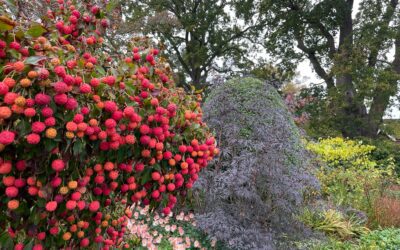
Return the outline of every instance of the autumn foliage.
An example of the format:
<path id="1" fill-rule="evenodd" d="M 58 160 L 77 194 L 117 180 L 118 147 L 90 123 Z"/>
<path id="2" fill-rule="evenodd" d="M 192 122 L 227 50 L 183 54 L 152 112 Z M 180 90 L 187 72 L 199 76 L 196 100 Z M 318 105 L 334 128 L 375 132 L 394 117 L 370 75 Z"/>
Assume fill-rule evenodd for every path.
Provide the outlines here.
<path id="1" fill-rule="evenodd" d="M 123 60 L 115 60 L 104 52 L 102 35 L 109 25 L 105 5 L 81 1 L 75 4 L 58 0 L 55 4 L 58 9 L 50 10 L 41 23 L 17 22 L 6 16 L 0 17 L 0 229 L 8 232 L 8 238 L 0 244 L 22 249 L 27 246 L 37 250 L 51 247 L 70 249 L 93 246 L 106 249 L 113 247 L 128 247 L 124 242 L 127 220 L 131 215 L 129 204 L 138 203 L 161 209 L 164 214 L 169 214 L 180 196 L 186 194 L 198 177 L 198 173 L 218 152 L 214 139 L 203 122 L 199 101 L 200 97 L 186 94 L 183 90 L 175 87 L 171 79 L 171 70 L 158 56 L 159 50 L 139 44 L 132 43 Z M 127 206 L 125 214 L 115 215 L 114 207 L 122 204 Z"/>

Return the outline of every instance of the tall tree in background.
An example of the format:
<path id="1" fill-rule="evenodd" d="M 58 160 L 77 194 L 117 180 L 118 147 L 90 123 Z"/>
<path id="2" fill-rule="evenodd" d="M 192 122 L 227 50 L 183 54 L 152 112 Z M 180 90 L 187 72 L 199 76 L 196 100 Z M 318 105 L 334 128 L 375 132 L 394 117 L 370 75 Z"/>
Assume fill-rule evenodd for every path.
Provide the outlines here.
<path id="1" fill-rule="evenodd" d="M 129 0 L 121 2 L 121 9 L 125 18 L 125 22 L 121 30 L 123 34 L 129 33 L 129 29 L 135 30 L 139 28 L 143 34 L 155 36 L 164 44 L 167 52 L 172 59 L 175 67 L 179 67 L 186 74 L 179 77 L 182 85 L 193 85 L 197 88 L 204 87 L 210 72 L 226 73 L 249 63 L 247 49 L 250 41 L 254 42 L 256 35 L 262 24 L 255 15 L 245 23 L 236 18 L 233 6 L 233 1 L 224 0 Z"/>
<path id="2" fill-rule="evenodd" d="M 385 111 L 390 102 L 390 98 L 396 94 L 400 70 L 400 37 L 398 0 L 362 0 L 356 17 L 353 16 L 354 0 L 321 0 L 317 1 L 307 0 L 268 0 L 254 1 L 237 1 L 249 4 L 257 3 L 256 8 L 247 10 L 252 11 L 258 11 L 263 14 L 268 26 L 266 46 L 271 54 L 281 59 L 284 65 L 292 65 L 303 59 L 309 59 L 317 75 L 325 81 L 331 103 L 331 114 L 336 126 L 340 129 L 344 136 L 375 136 L 377 132 Z M 391 51 L 395 51 L 393 57 L 388 56 Z"/>

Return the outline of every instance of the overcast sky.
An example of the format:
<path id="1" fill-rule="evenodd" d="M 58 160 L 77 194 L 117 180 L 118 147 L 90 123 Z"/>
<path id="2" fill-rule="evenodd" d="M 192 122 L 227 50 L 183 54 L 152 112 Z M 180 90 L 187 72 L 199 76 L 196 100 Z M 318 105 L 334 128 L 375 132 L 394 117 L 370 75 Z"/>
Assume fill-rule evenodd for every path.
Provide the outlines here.
<path id="1" fill-rule="evenodd" d="M 307 60 L 306 60 L 300 64 L 299 65 L 298 69 L 299 75 L 297 79 L 298 82 L 309 85 L 311 83 L 324 83 L 322 82 L 324 81 L 317 77 L 311 66 L 309 61 Z M 396 118 L 400 118 L 400 114 L 399 105 L 395 105 L 397 106 L 390 111 L 388 111 L 386 117 Z M 358 10 L 359 6 L 359 4 L 361 0 L 355 0 L 354 3 L 354 11 L 353 16 L 355 16 Z"/>

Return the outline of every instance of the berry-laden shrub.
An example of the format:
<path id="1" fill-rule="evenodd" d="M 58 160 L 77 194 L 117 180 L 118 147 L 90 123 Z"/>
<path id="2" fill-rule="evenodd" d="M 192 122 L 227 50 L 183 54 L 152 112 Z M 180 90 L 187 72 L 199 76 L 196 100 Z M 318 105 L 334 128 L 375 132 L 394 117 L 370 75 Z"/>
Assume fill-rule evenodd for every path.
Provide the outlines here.
<path id="1" fill-rule="evenodd" d="M 198 173 L 218 152 L 214 139 L 203 122 L 199 101 L 200 97 L 186 95 L 182 89 L 175 88 L 170 76 L 170 68 L 156 58 L 159 51 L 155 48 L 134 45 L 124 60 L 115 62 L 104 52 L 102 35 L 109 24 L 103 11 L 109 8 L 105 4 L 88 1 L 65 2 L 60 0 L 55 3 L 48 1 L 50 7 L 55 4 L 58 8 L 48 13 L 41 23 L 17 23 L 5 16 L 0 17 L 0 211 L 0 230 L 8 232 L 7 239 L 1 237 L 0 247 L 21 249 L 25 247 L 38 250 L 47 248 L 72 249 L 88 247 L 108 249 L 112 247 L 122 247 L 128 218 L 133 213 L 128 209 L 118 218 L 109 215 L 117 204 L 123 203 L 127 206 L 139 202 L 152 208 L 160 207 L 165 215 L 170 213 L 180 195 L 184 195 L 198 177 Z"/>

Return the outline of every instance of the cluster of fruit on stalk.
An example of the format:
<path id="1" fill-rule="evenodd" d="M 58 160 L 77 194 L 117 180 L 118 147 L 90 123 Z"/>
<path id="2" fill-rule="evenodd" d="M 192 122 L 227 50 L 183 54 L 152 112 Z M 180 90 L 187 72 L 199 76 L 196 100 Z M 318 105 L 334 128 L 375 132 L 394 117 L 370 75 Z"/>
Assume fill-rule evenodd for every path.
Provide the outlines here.
<path id="1" fill-rule="evenodd" d="M 171 77 L 171 68 L 157 59 L 160 50 L 142 45 L 132 46 L 123 60 L 115 61 L 101 48 L 106 41 L 102 36 L 109 24 L 102 6 L 83 1 L 74 5 L 69 1 L 58 0 L 56 10 L 48 12 L 47 19 L 40 24 L 25 22 L 17 23 L 7 16 L 1 16 L 0 43 L 0 159 L 0 228 L 8 232 L 7 242 L 0 242 L 0 245 L 11 244 L 18 250 L 30 245 L 35 250 L 51 247 L 68 249 L 96 245 L 106 249 L 112 246 L 124 246 L 127 221 L 131 214 L 129 205 L 139 203 L 161 209 L 167 216 L 174 207 L 180 195 L 184 195 L 197 179 L 199 171 L 218 153 L 213 136 L 203 122 L 200 104 L 201 97 L 186 94 L 183 90 L 175 87 Z M 125 206 L 121 214 L 115 213 L 121 205 Z"/>

